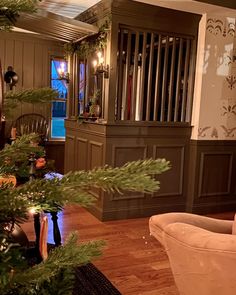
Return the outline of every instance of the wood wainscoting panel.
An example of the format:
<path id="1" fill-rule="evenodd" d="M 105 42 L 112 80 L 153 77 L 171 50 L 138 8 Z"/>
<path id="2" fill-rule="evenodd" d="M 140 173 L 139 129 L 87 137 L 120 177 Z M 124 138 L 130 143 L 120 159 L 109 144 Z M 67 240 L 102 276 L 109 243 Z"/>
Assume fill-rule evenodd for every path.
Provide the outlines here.
<path id="1" fill-rule="evenodd" d="M 91 170 L 97 167 L 102 167 L 104 166 L 103 161 L 103 154 L 104 144 L 100 142 L 90 140 L 88 143 L 88 169 Z M 99 188 L 91 188 L 90 192 L 97 200 L 90 210 L 94 212 L 96 216 L 100 217 L 100 213 L 102 205 L 102 201 L 103 191 Z"/>
<path id="2" fill-rule="evenodd" d="M 66 136 L 65 147 L 65 173 L 69 172 L 70 171 L 75 171 L 75 152 L 76 154 L 75 147 L 75 136 L 73 135 L 68 135 Z"/>
<path id="3" fill-rule="evenodd" d="M 120 167 L 124 165 L 126 163 L 132 161 L 140 160 L 141 159 L 145 159 L 147 156 L 147 145 L 137 146 L 139 145 L 129 145 L 125 144 L 127 145 L 113 145 L 112 150 L 112 163 L 113 167 Z"/>
<path id="4" fill-rule="evenodd" d="M 65 142 L 63 141 L 47 141 L 45 144 L 46 156 L 47 154 L 47 159 L 52 160 L 54 160 L 54 164 L 56 171 L 57 172 L 63 174 L 64 174 L 64 166 L 65 148 Z"/>
<path id="5" fill-rule="evenodd" d="M 76 156 L 75 160 L 76 164 L 76 170 L 87 170 L 88 168 L 88 160 L 87 162 L 88 156 L 88 140 L 83 138 L 77 137 L 76 140 Z"/>
<path id="6" fill-rule="evenodd" d="M 200 160 L 199 179 L 198 197 L 205 197 L 221 195 L 230 195 L 231 180 L 232 170 L 233 156 L 233 152 L 202 152 Z"/>
<path id="7" fill-rule="evenodd" d="M 140 146 L 136 146 L 130 145 L 132 146 L 126 145 L 113 145 L 112 152 L 112 159 L 113 167 L 120 167 L 129 162 L 147 158 L 147 147 L 146 145 Z M 124 192 L 123 196 L 122 194 L 116 193 L 112 194 L 111 199 L 112 201 L 119 200 L 124 200 L 137 199 L 144 198 L 145 194 L 143 193 L 129 192 Z"/>
<path id="8" fill-rule="evenodd" d="M 88 167 L 90 170 L 96 167 L 102 167 L 103 165 L 103 143 L 94 141 L 89 141 L 88 146 Z"/>
<path id="9" fill-rule="evenodd" d="M 217 140 L 203 140 L 199 141 L 195 140 L 191 140 L 190 146 L 189 169 L 187 201 L 187 211 L 198 214 L 205 214 L 230 210 L 236 210 L 235 188 L 236 184 L 236 142 L 232 140 L 225 141 Z"/>
<path id="10" fill-rule="evenodd" d="M 160 158 L 164 158 L 169 161 L 171 165 L 171 169 L 165 172 L 161 175 L 157 175 L 157 178 L 160 182 L 160 190 L 156 193 L 153 194 L 153 197 L 177 196 L 183 196 L 184 167 L 185 151 L 185 146 L 181 144 L 157 144 L 159 145 L 154 145 L 153 150 L 153 159 Z"/>

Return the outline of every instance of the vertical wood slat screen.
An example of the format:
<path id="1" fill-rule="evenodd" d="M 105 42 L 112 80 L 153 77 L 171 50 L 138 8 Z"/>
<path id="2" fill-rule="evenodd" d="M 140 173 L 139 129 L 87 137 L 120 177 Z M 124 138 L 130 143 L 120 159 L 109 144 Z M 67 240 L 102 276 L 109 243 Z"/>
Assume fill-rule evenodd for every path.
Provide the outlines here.
<path id="1" fill-rule="evenodd" d="M 131 120 L 134 121 L 135 119 L 136 100 L 137 92 L 137 87 L 138 65 L 138 58 L 139 40 L 139 34 L 140 33 L 136 32 L 135 37 L 135 45 L 134 62 L 133 76 L 132 91 L 131 108 Z"/>
<path id="2" fill-rule="evenodd" d="M 178 63 L 177 69 L 176 86 L 175 102 L 174 119 L 175 122 L 178 121 L 179 109 L 179 99 L 180 95 L 181 81 L 181 70 L 182 64 L 183 46 L 183 41 L 181 37 L 179 45 Z"/>
<path id="3" fill-rule="evenodd" d="M 138 119 L 141 120 L 142 120 L 143 116 L 144 98 L 144 91 L 145 73 L 146 63 L 146 59 L 144 59 L 142 60 L 141 69 L 141 73 L 140 90 L 140 102 L 139 115 Z M 141 57 L 146 55 L 147 38 L 147 34 L 145 31 L 143 34 L 143 43 Z"/>
<path id="4" fill-rule="evenodd" d="M 150 32 L 135 28 L 129 28 L 122 26 L 119 33 L 118 58 L 117 63 L 118 67 L 116 120 L 135 121 L 178 122 L 189 122 L 191 117 L 188 110 L 191 110 L 190 103 L 192 103 L 192 91 L 194 67 L 193 62 L 194 57 L 192 53 L 194 44 L 192 36 L 183 36 L 169 33 L 167 34 L 155 32 Z"/>
<path id="5" fill-rule="evenodd" d="M 171 60 L 170 78 L 169 92 L 168 103 L 168 114 L 167 121 L 171 121 L 172 111 L 172 102 L 173 92 L 174 80 L 175 66 L 176 48 L 176 39 L 174 36 L 173 41 L 172 53 Z"/>
<path id="6" fill-rule="evenodd" d="M 196 56 L 196 40 L 191 40 L 190 51 L 190 57 L 189 72 L 192 77 L 190 76 L 188 85 L 188 89 L 187 91 L 189 95 L 189 99 L 187 100 L 186 107 L 186 113 L 185 120 L 190 123 L 192 111 L 193 98 L 194 86 L 194 80 L 193 78 L 195 66 L 195 58 L 191 58 Z"/>
<path id="7" fill-rule="evenodd" d="M 121 117 L 121 113 L 122 95 L 122 89 L 123 73 L 122 69 L 123 55 L 123 43 L 124 35 L 122 29 L 121 32 L 119 35 L 120 39 L 119 40 L 120 47 L 119 45 L 119 57 L 118 61 L 119 61 L 118 67 L 119 71 L 118 76 L 118 80 L 117 97 L 117 115 L 120 119 Z"/>
<path id="8" fill-rule="evenodd" d="M 154 47 L 154 35 L 153 33 L 151 34 L 150 49 L 149 67 L 148 70 L 148 78 L 147 95 L 147 101 L 146 106 L 147 104 L 146 111 L 146 121 L 148 121 L 150 120 L 151 96 L 152 78 L 153 74 L 152 73 L 153 69 L 153 65 Z"/>
<path id="9" fill-rule="evenodd" d="M 129 30 L 128 35 L 128 36 L 126 44 L 126 65 L 125 71 L 124 92 L 125 96 L 124 97 L 124 104 L 128 106 L 130 97 L 129 96 L 129 73 L 130 69 L 131 51 L 131 33 Z M 131 114 L 128 114 L 128 108 L 126 108 L 124 114 L 124 118 L 125 120 L 130 119 L 129 116 Z"/>
<path id="10" fill-rule="evenodd" d="M 162 87 L 161 104 L 161 111 L 160 120 L 161 122 L 165 121 L 165 108 L 167 87 L 167 81 L 168 63 L 169 45 L 169 38 L 167 35 L 165 39 L 164 56 L 163 74 Z"/>
<path id="11" fill-rule="evenodd" d="M 156 74 L 155 85 L 154 102 L 154 121 L 157 121 L 158 110 L 159 96 L 159 90 L 161 70 L 161 52 L 162 40 L 162 36 L 160 33 L 158 41 L 157 56 Z"/>
<path id="12" fill-rule="evenodd" d="M 190 48 L 190 40 L 187 40 L 187 43 L 185 57 L 184 75 L 183 84 L 183 100 L 181 114 L 181 122 L 184 122 L 185 120 L 186 103 L 187 97 L 187 88 L 188 72 L 189 66 Z"/>

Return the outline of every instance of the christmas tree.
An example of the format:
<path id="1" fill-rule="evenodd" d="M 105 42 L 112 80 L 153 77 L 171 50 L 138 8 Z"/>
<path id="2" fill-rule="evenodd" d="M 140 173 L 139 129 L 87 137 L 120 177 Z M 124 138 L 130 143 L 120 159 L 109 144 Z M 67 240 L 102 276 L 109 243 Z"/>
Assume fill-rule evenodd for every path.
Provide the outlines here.
<path id="1" fill-rule="evenodd" d="M 163 159 L 154 160 L 150 159 L 131 162 L 119 168 L 112 168 L 108 166 L 101 168 L 97 168 L 90 171 L 81 171 L 71 172 L 65 175 L 61 179 L 55 178 L 50 180 L 43 178 L 35 179 L 17 187 L 7 184 L 3 184 L 0 191 L 0 294 L 4 295 L 17 294 L 21 295 L 40 294 L 58 294 L 59 290 L 63 294 L 72 294 L 74 275 L 74 268 L 79 265 L 87 263 L 93 258 L 101 254 L 102 241 L 97 241 L 85 244 L 79 245 L 77 235 L 74 233 L 68 238 L 64 245 L 53 250 L 45 261 L 30 267 L 26 263 L 25 253 L 26 249 L 22 245 L 16 244 L 12 235 L 15 224 L 19 224 L 26 221 L 32 208 L 37 212 L 49 211 L 49 212 L 62 210 L 65 205 L 70 204 L 79 204 L 82 206 L 88 206 L 96 201 L 90 192 L 92 188 L 100 188 L 107 192 L 135 191 L 149 193 L 156 191 L 159 187 L 159 183 L 153 176 L 161 173 L 169 169 L 169 162 Z M 15 155 L 19 152 L 19 157 L 24 166 L 27 166 L 29 155 L 33 152 L 43 152 L 41 147 L 32 146 L 32 139 L 36 135 L 29 135 L 19 138 L 17 142 L 10 146 L 7 145 L 0 153 L 0 170 L 6 174 L 9 173 L 9 167 L 11 173 L 15 171 L 15 165 L 20 165 Z M 7 164 L 5 164 L 6 159 L 12 164 L 6 169 Z"/>

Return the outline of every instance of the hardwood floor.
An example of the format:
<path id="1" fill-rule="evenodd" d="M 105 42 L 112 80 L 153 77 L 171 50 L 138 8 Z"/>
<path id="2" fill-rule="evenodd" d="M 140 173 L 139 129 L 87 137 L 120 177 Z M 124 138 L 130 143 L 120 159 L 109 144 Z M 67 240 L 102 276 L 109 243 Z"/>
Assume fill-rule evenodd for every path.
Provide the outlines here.
<path id="1" fill-rule="evenodd" d="M 66 208 L 63 212 L 59 214 L 59 225 L 62 235 L 63 241 L 71 231 L 78 231 L 82 243 L 91 240 L 106 240 L 106 245 L 102 256 L 93 262 L 109 279 L 123 295 L 178 295 L 167 257 L 164 251 L 158 241 L 149 235 L 148 218 L 133 219 L 127 220 L 103 222 L 98 220 L 84 209 L 76 206 Z M 22 226 L 30 240 L 34 240 L 34 232 L 32 220 Z M 226 213 L 224 214 L 212 215 L 220 218 L 233 219 L 233 213 Z M 49 222 L 49 242 L 52 242 L 52 231 L 51 222 Z"/>

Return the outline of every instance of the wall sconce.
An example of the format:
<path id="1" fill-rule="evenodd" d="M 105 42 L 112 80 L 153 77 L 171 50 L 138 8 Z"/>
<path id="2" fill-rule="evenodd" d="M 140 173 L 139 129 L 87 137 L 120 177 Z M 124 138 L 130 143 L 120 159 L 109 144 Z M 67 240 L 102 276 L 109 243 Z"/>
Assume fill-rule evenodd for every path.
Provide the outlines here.
<path id="1" fill-rule="evenodd" d="M 104 74 L 104 78 L 106 79 L 109 78 L 109 65 L 105 65 L 104 63 L 104 59 L 101 52 L 98 52 L 97 55 L 98 58 L 93 61 L 93 65 L 95 73 L 95 75 L 100 74 Z"/>
<path id="2" fill-rule="evenodd" d="M 5 81 L 8 86 L 9 84 L 9 89 L 12 90 L 13 88 L 14 85 L 15 87 L 18 81 L 18 75 L 13 71 L 13 67 L 12 66 L 8 66 L 7 71 L 4 75 L 4 81 Z"/>
<path id="3" fill-rule="evenodd" d="M 61 80 L 65 80 L 67 84 L 68 82 L 69 84 L 69 74 L 70 73 L 66 72 L 66 66 L 65 62 L 61 62 L 60 65 L 60 66 L 57 70 L 59 75 L 59 79 Z"/>

